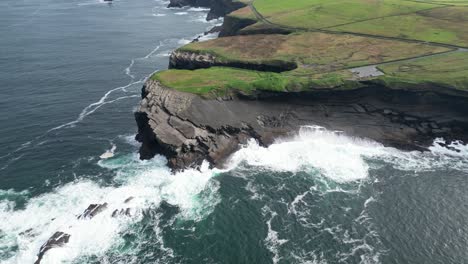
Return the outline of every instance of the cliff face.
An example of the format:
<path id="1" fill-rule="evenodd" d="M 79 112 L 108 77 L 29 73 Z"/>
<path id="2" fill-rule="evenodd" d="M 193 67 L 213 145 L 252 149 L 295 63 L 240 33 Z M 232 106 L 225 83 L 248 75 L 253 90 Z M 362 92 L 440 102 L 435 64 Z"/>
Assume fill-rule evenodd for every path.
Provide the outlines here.
<path id="1" fill-rule="evenodd" d="M 171 53 L 170 59 L 169 68 L 174 69 L 187 69 L 191 70 L 203 68 L 207 68 L 215 66 L 220 66 L 237 68 L 255 70 L 260 71 L 281 72 L 286 71 L 293 70 L 297 68 L 297 64 L 293 62 L 273 61 L 258 63 L 234 62 L 236 61 L 227 62 L 220 59 L 213 55 L 209 54 L 199 54 L 188 52 L 179 51 L 175 51 Z"/>
<path id="2" fill-rule="evenodd" d="M 140 105 L 139 111 L 135 114 L 139 130 L 136 139 L 143 143 L 140 152 L 141 158 L 146 159 L 151 158 L 156 154 L 165 155 L 168 159 L 170 168 L 181 169 L 196 164 L 200 164 L 205 159 L 218 166 L 227 156 L 238 148 L 239 143 L 245 143 L 249 138 L 257 137 L 254 130 L 246 123 L 242 121 L 243 117 L 235 114 L 230 108 L 221 101 L 211 100 L 204 100 L 196 95 L 180 92 L 163 87 L 159 82 L 150 79 L 143 88 L 143 98 Z"/>
<path id="3" fill-rule="evenodd" d="M 260 99 L 234 97 L 227 100 L 215 99 L 204 99 L 193 94 L 185 93 L 164 87 L 157 81 L 149 80 L 143 88 L 143 97 L 139 111 L 135 114 L 139 129 L 137 139 L 143 143 L 140 152 L 142 158 L 150 158 L 157 154 L 165 155 L 169 161 L 169 166 L 175 170 L 201 164 L 204 159 L 216 166 L 221 166 L 224 160 L 250 138 L 255 138 L 263 145 L 269 145 L 277 138 L 293 134 L 303 126 L 318 125 L 328 129 L 342 131 L 349 135 L 369 138 L 393 146 L 406 149 L 421 149 L 429 145 L 435 137 L 465 139 L 468 126 L 468 118 L 465 114 L 468 109 L 467 100 L 430 92 L 420 93 L 390 90 L 385 88 L 372 87 L 351 91 L 336 91 L 290 94 L 266 94 Z"/>

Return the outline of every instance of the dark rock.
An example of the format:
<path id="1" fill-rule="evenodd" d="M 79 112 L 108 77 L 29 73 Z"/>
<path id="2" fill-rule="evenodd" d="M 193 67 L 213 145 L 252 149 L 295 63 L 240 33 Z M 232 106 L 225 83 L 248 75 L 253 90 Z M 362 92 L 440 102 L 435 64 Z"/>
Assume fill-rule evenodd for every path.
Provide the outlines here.
<path id="1" fill-rule="evenodd" d="M 30 228 L 24 231 L 19 233 L 20 236 L 34 236 L 33 230 L 34 229 Z"/>
<path id="2" fill-rule="evenodd" d="M 233 16 L 226 16 L 223 21 L 222 28 L 220 32 L 219 37 L 233 36 L 239 34 L 241 30 L 247 27 L 256 23 L 257 23 L 257 21 L 252 19 L 241 18 Z"/>
<path id="3" fill-rule="evenodd" d="M 114 210 L 111 216 L 113 217 L 122 216 L 131 216 L 131 209 L 129 208 L 124 208 L 126 209 L 122 209 L 118 210 L 119 209 Z"/>
<path id="4" fill-rule="evenodd" d="M 358 104 L 353 104 L 353 106 L 356 111 L 356 112 L 360 113 L 364 113 L 368 112 L 366 110 L 362 105 Z"/>
<path id="5" fill-rule="evenodd" d="M 204 35 L 212 34 L 214 33 L 218 33 L 222 30 L 222 26 L 215 26 L 209 30 L 205 32 L 204 31 Z"/>
<path id="6" fill-rule="evenodd" d="M 199 7 L 204 7 L 208 8 L 211 7 L 212 1 L 210 0 L 170 0 L 168 7 L 182 7 L 186 6 Z"/>
<path id="7" fill-rule="evenodd" d="M 448 133 L 452 130 L 450 128 L 444 127 L 443 128 L 433 129 L 432 130 L 433 133 L 436 134 L 441 134 Z"/>
<path id="8" fill-rule="evenodd" d="M 70 235 L 63 232 L 57 231 L 59 232 L 54 233 L 41 247 L 37 256 L 37 260 L 33 263 L 38 264 L 39 264 L 44 256 L 45 253 L 51 249 L 59 247 L 61 247 L 67 243 L 69 242 Z"/>
<path id="9" fill-rule="evenodd" d="M 412 122 L 418 121 L 418 118 L 407 116 L 405 116 L 404 119 L 405 121 Z"/>
<path id="10" fill-rule="evenodd" d="M 210 11 L 207 16 L 207 20 L 218 19 L 216 18 L 222 17 L 236 10 L 246 6 L 247 5 L 239 1 L 233 0 L 211 0 L 210 9 Z"/>
<path id="11" fill-rule="evenodd" d="M 80 215 L 79 214 L 78 219 L 90 219 L 92 218 L 106 209 L 107 209 L 107 203 L 102 203 L 104 204 L 93 204 L 89 205 L 87 209 Z"/>
<path id="12" fill-rule="evenodd" d="M 262 63 L 248 62 L 242 62 L 226 61 L 222 59 L 218 59 L 215 55 L 209 54 L 200 54 L 189 52 L 181 51 L 177 51 L 172 52 L 170 57 L 169 68 L 172 69 L 186 69 L 191 70 L 203 68 L 209 68 L 215 66 L 231 67 L 236 68 L 247 69 L 259 71 L 277 72 L 281 72 L 293 70 L 298 67 L 296 62 L 291 62 L 275 60 L 270 61 Z"/>

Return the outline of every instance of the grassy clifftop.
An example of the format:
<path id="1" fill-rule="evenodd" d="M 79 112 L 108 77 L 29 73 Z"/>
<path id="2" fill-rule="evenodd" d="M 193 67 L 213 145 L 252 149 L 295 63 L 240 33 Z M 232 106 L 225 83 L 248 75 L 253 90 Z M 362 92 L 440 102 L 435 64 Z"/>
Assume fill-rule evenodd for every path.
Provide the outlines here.
<path id="1" fill-rule="evenodd" d="M 235 90 L 245 93 L 251 93 L 257 90 L 286 91 L 299 91 L 319 89 L 347 89 L 361 87 L 370 81 L 385 83 L 389 88 L 436 87 L 468 91 L 468 42 L 468 0 L 338 0 L 334 1 L 322 0 L 255 0 L 243 2 L 249 5 L 228 15 L 240 21 L 245 20 L 249 21 L 243 29 L 237 29 L 237 35 L 203 42 L 192 43 L 181 48 L 177 51 L 190 54 L 209 55 L 216 67 L 192 70 L 174 69 L 157 73 L 152 78 L 158 80 L 167 86 L 183 91 L 206 95 L 220 95 Z M 297 65 L 296 69 L 278 73 L 232 68 L 232 65 L 258 64 L 269 65 L 278 65 L 278 61 Z"/>

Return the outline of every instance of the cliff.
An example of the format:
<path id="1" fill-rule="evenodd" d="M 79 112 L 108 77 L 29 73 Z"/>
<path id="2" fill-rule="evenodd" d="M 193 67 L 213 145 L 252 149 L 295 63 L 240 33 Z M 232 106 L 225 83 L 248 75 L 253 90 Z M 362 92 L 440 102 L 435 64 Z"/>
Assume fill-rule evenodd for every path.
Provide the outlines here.
<path id="1" fill-rule="evenodd" d="M 222 166 L 224 160 L 250 138 L 256 138 L 262 146 L 271 144 L 274 139 L 293 134 L 301 127 L 313 124 L 332 130 L 342 131 L 348 135 L 369 138 L 388 145 L 406 149 L 423 149 L 432 143 L 434 137 L 444 137 L 448 139 L 467 139 L 468 117 L 464 114 L 468 109 L 467 99 L 428 92 L 412 92 L 375 87 L 371 87 L 350 91 L 332 91 L 309 93 L 274 93 L 258 94 L 256 98 L 237 96 L 213 99 L 205 99 L 194 94 L 181 92 L 165 87 L 155 80 L 149 80 L 143 88 L 143 98 L 138 112 L 135 114 L 139 129 L 137 139 L 143 143 L 140 152 L 141 158 L 148 159 L 157 154 L 165 155 L 168 159 L 170 168 L 181 169 L 194 165 L 199 165 L 205 159 L 217 166 Z"/>
<path id="2" fill-rule="evenodd" d="M 229 67 L 236 68 L 254 70 L 258 71 L 279 72 L 293 70 L 297 68 L 297 64 L 293 62 L 289 62 L 278 60 L 274 60 L 258 62 L 232 61 L 227 61 L 217 57 L 211 54 L 200 54 L 192 52 L 180 51 L 178 50 L 171 53 L 170 57 L 169 68 L 172 69 L 185 69 L 192 70 L 217 66 Z"/>

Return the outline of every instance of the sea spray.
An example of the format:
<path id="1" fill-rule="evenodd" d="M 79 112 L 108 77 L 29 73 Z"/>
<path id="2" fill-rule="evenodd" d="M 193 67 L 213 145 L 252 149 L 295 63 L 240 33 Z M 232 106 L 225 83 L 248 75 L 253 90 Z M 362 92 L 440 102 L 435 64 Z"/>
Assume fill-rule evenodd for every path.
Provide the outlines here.
<path id="1" fill-rule="evenodd" d="M 115 171 L 116 175 L 114 184 L 104 186 L 88 180 L 80 180 L 58 187 L 52 192 L 29 199 L 23 210 L 14 210 L 11 201 L 1 201 L 0 206 L 0 230 L 5 233 L 0 239 L 0 248 L 18 248 L 15 256 L 4 260 L 8 263 L 33 263 L 41 245 L 56 231 L 61 231 L 71 235 L 70 242 L 61 248 L 55 248 L 47 253 L 44 258 L 45 263 L 56 261 L 70 261 L 80 256 L 93 255 L 103 255 L 110 249 L 123 241 L 119 234 L 131 225 L 141 220 L 142 212 L 148 208 L 157 207 L 164 201 L 179 208 L 177 218 L 183 221 L 199 221 L 211 212 L 219 201 L 217 193 L 218 183 L 211 178 L 217 174 L 217 170 L 210 170 L 206 164 L 199 170 L 189 169 L 174 175 L 164 165 L 166 161 L 160 156 L 151 161 L 140 161 L 135 154 L 100 160 L 100 166 Z M 108 208 L 91 219 L 81 220 L 77 218 L 91 203 L 108 203 Z M 119 217 L 112 217 L 112 211 L 130 208 L 131 214 Z M 131 197 L 129 202 L 125 201 Z"/>
<path id="2" fill-rule="evenodd" d="M 339 133 L 325 130 L 320 127 L 303 127 L 295 137 L 277 140 L 275 143 L 268 147 L 262 147 L 254 140 L 249 141 L 247 145 L 233 155 L 230 161 L 230 166 L 236 166 L 243 162 L 249 165 L 266 167 L 271 170 L 296 172 L 311 169 L 319 169 L 328 177 L 338 182 L 343 182 L 363 179 L 368 176 L 368 166 L 363 157 L 364 154 L 380 146 L 378 143 L 361 139 L 348 137 Z"/>
<path id="3" fill-rule="evenodd" d="M 228 167 L 236 167 L 243 163 L 251 166 L 264 167 L 274 171 L 284 171 L 297 172 L 318 169 L 327 177 L 337 182 L 345 182 L 365 179 L 368 177 L 369 165 L 373 161 L 384 161 L 401 170 L 418 171 L 436 170 L 442 168 L 453 168 L 468 171 L 468 146 L 460 142 L 447 143 L 442 139 L 436 139 L 428 151 L 404 151 L 389 147 L 368 139 L 347 136 L 340 131 L 329 131 L 319 126 L 303 126 L 295 136 L 279 139 L 269 147 L 261 147 L 256 140 L 251 140 L 238 151 L 232 155 Z"/>

